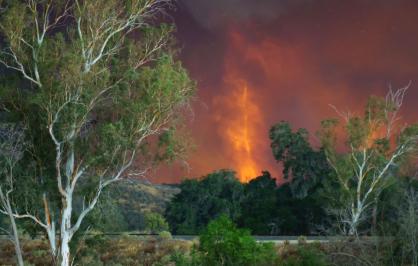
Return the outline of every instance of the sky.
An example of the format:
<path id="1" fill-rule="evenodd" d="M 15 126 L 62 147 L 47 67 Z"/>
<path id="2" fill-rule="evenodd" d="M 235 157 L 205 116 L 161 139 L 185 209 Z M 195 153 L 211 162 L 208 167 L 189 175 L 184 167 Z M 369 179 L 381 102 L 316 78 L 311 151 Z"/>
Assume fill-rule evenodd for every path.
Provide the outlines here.
<path id="1" fill-rule="evenodd" d="M 161 183 L 178 182 L 185 178 L 199 177 L 219 169 L 234 169 L 241 181 L 248 181 L 266 169 L 281 182 L 281 166 L 274 161 L 270 147 L 268 132 L 271 126 L 281 121 L 289 121 L 295 129 L 303 127 L 314 133 L 318 128 L 321 120 L 336 116 L 335 111 L 328 105 L 333 104 L 342 110 L 360 111 L 370 94 L 384 96 L 389 87 L 398 88 L 413 82 L 409 89 L 402 114 L 406 121 L 418 121 L 418 1 L 413 0 L 235 0 L 177 0 L 177 8 L 171 15 L 177 26 L 178 43 L 181 49 L 180 58 L 193 79 L 197 81 L 198 91 L 196 99 L 193 103 L 193 111 L 188 116 L 187 128 L 194 144 L 187 161 L 162 168 L 150 174 L 150 181 Z M 318 142 L 312 133 L 311 143 L 315 146 Z"/>

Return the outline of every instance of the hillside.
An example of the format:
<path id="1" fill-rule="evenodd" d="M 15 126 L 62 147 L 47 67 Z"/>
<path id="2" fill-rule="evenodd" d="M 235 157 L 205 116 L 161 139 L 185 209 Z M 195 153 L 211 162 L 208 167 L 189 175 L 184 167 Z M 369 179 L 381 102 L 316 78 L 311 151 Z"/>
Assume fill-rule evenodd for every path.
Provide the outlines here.
<path id="1" fill-rule="evenodd" d="M 108 190 L 105 194 L 95 215 L 98 215 L 102 221 L 106 225 L 100 229 L 107 231 L 142 231 L 144 228 L 144 214 L 147 212 L 155 212 L 163 214 L 167 203 L 170 201 L 173 196 L 180 192 L 180 189 L 173 185 L 155 185 L 143 180 L 130 180 L 117 184 Z"/>

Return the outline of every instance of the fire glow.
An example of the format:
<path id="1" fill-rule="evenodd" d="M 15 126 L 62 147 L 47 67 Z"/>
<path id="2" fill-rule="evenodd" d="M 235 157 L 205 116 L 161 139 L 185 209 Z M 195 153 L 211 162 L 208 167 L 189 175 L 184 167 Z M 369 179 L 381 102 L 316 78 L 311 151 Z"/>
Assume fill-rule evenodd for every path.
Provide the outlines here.
<path id="1" fill-rule="evenodd" d="M 229 35 L 230 39 L 230 49 L 225 59 L 225 69 L 223 83 L 224 89 L 227 93 L 214 98 L 214 106 L 217 111 L 215 116 L 215 120 L 218 127 L 218 134 L 223 140 L 225 149 L 224 151 L 228 159 L 225 167 L 233 169 L 237 172 L 237 176 L 241 182 L 246 183 L 260 175 L 263 170 L 274 170 L 278 166 L 270 164 L 272 162 L 266 159 L 266 154 L 270 155 L 270 147 L 267 133 L 270 125 L 266 122 L 262 111 L 260 108 L 262 101 L 257 93 L 264 89 L 248 79 L 248 73 L 246 73 L 246 66 L 263 67 L 264 60 L 264 56 L 257 52 L 259 47 L 255 47 L 248 43 L 239 32 L 232 30 Z M 245 62 L 236 59 L 241 57 Z"/>
<path id="2" fill-rule="evenodd" d="M 255 131 L 257 128 L 257 120 L 261 115 L 257 105 L 252 102 L 250 92 L 247 83 L 244 81 L 238 81 L 238 86 L 234 91 L 234 98 L 236 101 L 234 108 L 237 116 L 233 118 L 229 126 L 226 130 L 226 139 L 236 156 L 234 156 L 234 160 L 237 165 L 237 171 L 241 181 L 246 182 L 257 176 L 258 172 L 260 169 L 254 158 L 254 153 L 255 145 L 254 141 L 255 137 Z"/>
<path id="3" fill-rule="evenodd" d="M 291 7 L 275 19 L 269 21 L 249 18 L 238 22 L 222 11 L 222 26 L 207 29 L 204 25 L 214 25 L 213 21 L 219 13 L 211 13 L 200 7 L 202 2 L 214 5 L 223 1 L 190 1 L 195 8 L 187 11 L 202 10 L 209 14 L 207 24 L 190 27 L 195 19 L 205 19 L 200 13 L 180 20 L 178 27 L 181 44 L 188 48 L 182 51 L 182 60 L 199 84 L 199 94 L 194 109 L 196 118 L 189 124 L 196 147 L 188 161 L 190 168 L 170 170 L 155 175 L 154 182 L 177 182 L 184 177 L 192 178 L 204 176 L 220 169 L 233 169 L 244 182 L 261 174 L 264 169 L 283 184 L 281 165 L 275 161 L 271 151 L 268 133 L 271 126 L 281 121 L 288 121 L 293 129 L 306 128 L 311 134 L 314 147 L 320 145 L 314 134 L 319 128 L 321 120 L 338 116 L 329 105 L 333 105 L 342 111 L 348 110 L 361 113 L 369 95 L 385 95 L 389 83 L 396 87 L 402 86 L 418 74 L 418 39 L 417 18 L 418 6 L 415 1 L 407 0 L 401 4 L 379 5 L 362 1 L 343 5 L 338 1 L 303 7 Z M 406 103 L 405 119 L 410 120 L 416 112 L 416 105 Z M 417 100 L 416 80 L 413 80 L 413 89 L 409 90 L 407 101 Z"/>

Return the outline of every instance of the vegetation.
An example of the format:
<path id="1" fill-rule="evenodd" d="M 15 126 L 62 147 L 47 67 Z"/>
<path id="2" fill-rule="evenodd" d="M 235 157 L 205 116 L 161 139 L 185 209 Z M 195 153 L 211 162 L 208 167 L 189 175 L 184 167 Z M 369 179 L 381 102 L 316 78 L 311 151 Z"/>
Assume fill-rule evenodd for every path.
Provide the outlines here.
<path id="1" fill-rule="evenodd" d="M 206 230 L 199 237 L 200 242 L 199 246 L 199 250 L 202 254 L 202 261 L 204 265 L 223 265 L 227 266 L 240 265 L 274 265 L 276 259 L 276 255 L 272 244 L 259 244 L 251 237 L 250 232 L 244 229 L 239 229 L 234 225 L 232 221 L 225 216 L 221 216 L 221 217 L 209 223 Z"/>
<path id="2" fill-rule="evenodd" d="M 207 176 L 199 180 L 192 179 L 183 181 L 179 186 L 181 192 L 174 197 L 172 201 L 168 204 L 165 216 L 170 226 L 170 228 L 174 234 L 189 234 L 191 235 L 200 233 L 210 221 L 222 215 L 226 215 L 234 221 L 236 221 L 240 215 L 241 210 L 240 205 L 243 199 L 243 186 L 235 177 L 235 173 L 231 171 L 218 171 Z"/>
<path id="3" fill-rule="evenodd" d="M 340 229 L 344 234 L 357 235 L 359 228 L 369 217 L 373 216 L 372 224 L 376 225 L 377 208 L 383 191 L 396 180 L 397 173 L 408 158 L 417 154 L 418 148 L 418 124 L 400 126 L 395 123 L 399 120 L 398 114 L 402 105 L 407 87 L 396 91 L 390 90 L 386 98 L 370 96 L 362 116 L 339 113 L 342 118 L 338 120 L 334 119 L 322 121 L 322 128 L 319 133 L 329 164 L 334 169 L 333 177 L 334 182 L 338 184 L 338 195 L 334 194 L 335 212 Z M 346 138 L 345 143 L 347 147 L 347 152 L 338 152 L 338 138 L 337 127 L 339 123 L 343 123 L 343 128 Z"/>
<path id="4" fill-rule="evenodd" d="M 1 1 L 1 24 L 2 50 L 0 60 L 7 74 L 2 77 L 0 90 L 1 122 L 20 124 L 27 144 L 20 162 L 25 173 L 15 172 L 13 179 L 13 193 L 6 193 L 10 200 L 13 219 L 29 219 L 48 237 L 51 255 L 59 265 L 69 265 L 72 261 L 70 243 L 85 223 L 85 219 L 96 207 L 101 196 L 108 186 L 129 176 L 142 177 L 149 167 L 163 160 L 171 160 L 183 151 L 172 137 L 183 107 L 187 107 L 194 90 L 194 83 L 189 78 L 187 72 L 177 60 L 172 35 L 173 27 L 160 22 L 157 16 L 170 5 L 170 0 L 96 1 L 23 1 Z M 1 209 L 4 214 L 8 213 L 8 209 Z M 135 33 L 141 38 L 131 38 Z M 77 202 L 81 208 L 74 208 Z M 55 238 L 58 232 L 60 241 Z"/>
<path id="5" fill-rule="evenodd" d="M 181 192 L 174 196 L 173 200 L 168 203 L 165 216 L 173 233 L 178 234 L 199 234 L 204 227 L 212 220 L 222 215 L 226 215 L 241 227 L 250 229 L 254 235 L 308 235 L 319 234 L 321 229 L 330 222 L 331 217 L 327 217 L 323 208 L 326 198 L 322 196 L 320 186 L 311 189 L 312 193 L 303 198 L 292 194 L 291 189 L 292 182 L 279 186 L 274 178 L 267 172 L 246 184 L 242 184 L 229 172 L 234 181 L 237 190 L 241 194 L 233 205 L 229 202 L 223 205 L 215 205 L 214 202 L 227 200 L 221 197 L 217 199 L 217 194 L 209 193 L 211 191 L 220 191 L 231 183 L 231 181 L 220 178 L 216 188 L 208 187 L 206 179 L 215 176 L 219 176 L 218 172 L 198 180 L 186 180 L 180 184 Z M 185 185 L 194 183 L 193 188 L 183 189 Z M 229 193 L 223 194 L 228 198 Z M 213 206 L 224 206 L 218 208 Z"/>
<path id="6" fill-rule="evenodd" d="M 178 60 L 172 25 L 163 23 L 162 13 L 171 6 L 171 0 L 97 0 L 93 1 L 71 0 L 0 0 L 0 73 L 0 126 L 0 229 L 6 233 L 11 243 L 0 242 L 0 264 L 69 265 L 218 265 L 231 266 L 240 265 L 281 266 L 304 265 L 418 265 L 418 185 L 416 160 L 418 153 L 418 124 L 400 124 L 400 113 L 408 87 L 390 91 L 385 97 L 370 96 L 363 111 L 358 114 L 342 112 L 333 106 L 338 117 L 322 121 L 316 136 L 320 143 L 314 147 L 307 129 L 293 129 L 288 122 L 282 121 L 271 127 L 269 137 L 274 158 L 283 170 L 284 183 L 279 183 L 267 170 L 247 183 L 240 183 L 233 170 L 219 170 L 197 179 L 185 179 L 178 185 L 151 185 L 142 180 L 147 172 L 161 163 L 184 157 L 187 144 L 178 134 L 184 113 L 194 95 L 195 83 Z M 298 245 L 258 243 L 251 235 L 300 235 Z M 303 235 L 324 235 L 336 237 L 327 243 L 309 243 Z M 171 234 L 199 235 L 198 239 L 191 241 L 177 241 Z M 138 231 L 153 234 L 147 237 L 129 236 L 126 231 Z M 108 237 L 102 232 L 122 232 L 121 237 Z"/>

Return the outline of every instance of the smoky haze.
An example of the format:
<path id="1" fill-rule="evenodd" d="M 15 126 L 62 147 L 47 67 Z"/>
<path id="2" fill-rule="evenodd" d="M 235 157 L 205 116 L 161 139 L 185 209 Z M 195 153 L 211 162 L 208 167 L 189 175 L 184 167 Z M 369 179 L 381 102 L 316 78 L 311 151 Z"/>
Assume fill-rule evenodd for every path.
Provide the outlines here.
<path id="1" fill-rule="evenodd" d="M 294 128 L 307 128 L 312 134 L 312 144 L 319 145 L 313 134 L 318 129 L 321 120 L 337 116 L 328 104 L 333 104 L 340 109 L 359 112 L 370 94 L 385 95 L 390 83 L 395 88 L 405 86 L 411 80 L 412 84 L 405 101 L 403 117 L 410 122 L 416 121 L 418 92 L 418 1 L 414 0 L 344 0 L 293 1 L 179 0 L 179 7 L 174 17 L 177 25 L 179 43 L 182 48 L 181 59 L 193 78 L 198 82 L 198 99 L 194 105 L 194 118 L 188 126 L 197 148 L 190 153 L 188 169 L 173 169 L 153 174 L 152 182 L 177 182 L 184 177 L 200 177 L 218 169 L 228 168 L 237 170 L 241 175 L 268 170 L 277 178 L 281 179 L 281 168 L 273 159 L 267 131 L 274 124 L 282 120 L 289 121 Z"/>
<path id="2" fill-rule="evenodd" d="M 185 6 L 199 23 L 206 28 L 218 28 L 226 25 L 232 21 L 236 23 L 250 20 L 271 21 L 277 18 L 292 6 L 296 6 L 302 4 L 310 4 L 312 0 L 181 0 L 180 4 Z"/>

